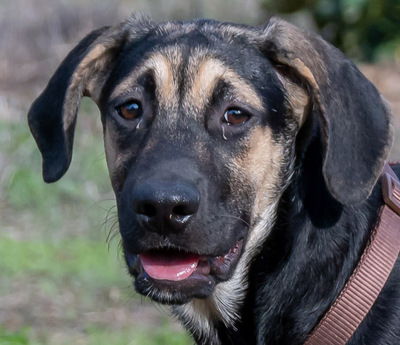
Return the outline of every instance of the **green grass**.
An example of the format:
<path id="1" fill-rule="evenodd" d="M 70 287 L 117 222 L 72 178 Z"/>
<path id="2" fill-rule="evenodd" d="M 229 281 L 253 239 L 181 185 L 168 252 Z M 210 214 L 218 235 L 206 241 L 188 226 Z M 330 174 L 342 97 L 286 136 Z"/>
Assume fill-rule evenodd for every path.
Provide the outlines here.
<path id="1" fill-rule="evenodd" d="M 138 296 L 134 295 L 124 268 L 119 261 L 115 245 L 109 251 L 104 243 L 100 242 L 71 239 L 57 243 L 34 241 L 25 242 L 2 237 L 0 241 L 0 252 L 2 256 L 0 267 L 2 278 L 0 285 L 0 296 L 10 294 L 11 298 L 15 292 L 25 294 L 30 298 L 38 298 L 30 301 L 28 306 L 39 311 L 39 316 L 32 310 L 25 311 L 32 316 L 27 318 L 25 324 L 21 329 L 13 331 L 0 328 L 0 345 L 26 344 L 30 345 L 43 344 L 54 345 L 53 331 L 55 322 L 57 332 L 63 335 L 56 339 L 58 345 L 68 345 L 75 342 L 90 345 L 119 345 L 153 345 L 170 344 L 183 345 L 191 344 L 188 336 L 175 326 L 171 327 L 170 318 L 154 308 L 151 312 L 157 317 L 151 316 L 151 322 L 147 323 L 149 309 L 145 309 L 144 315 L 139 311 L 119 326 L 118 319 L 109 324 L 107 318 L 88 321 L 85 315 L 93 313 L 102 316 L 113 310 L 129 313 L 131 309 L 141 309 L 144 303 Z M 55 321 L 40 314 L 48 308 L 59 308 L 62 313 Z M 42 299 L 44 306 L 38 306 Z M 69 300 L 64 301 L 66 295 Z"/>
<path id="2" fill-rule="evenodd" d="M 83 335 L 76 336 L 75 338 L 65 338 L 56 344 L 58 345 L 71 345 L 70 341 L 76 341 L 80 344 L 95 345 L 152 345 L 156 344 L 163 345 L 167 344 L 180 345 L 188 345 L 187 337 L 184 335 L 170 330 L 167 324 L 166 324 L 158 329 L 149 331 L 133 329 L 116 330 L 112 331 L 94 327 L 89 328 Z M 0 345 L 38 345 L 42 343 L 35 340 L 29 340 L 31 331 L 29 329 L 25 329 L 14 332 L 8 331 L 0 328 Z"/>
<path id="3" fill-rule="evenodd" d="M 33 345 L 35 344 L 29 342 L 27 332 L 26 330 L 21 330 L 17 332 L 14 332 L 8 331 L 2 328 L 0 328 L 0 345 Z"/>
<path id="4" fill-rule="evenodd" d="M 42 276 L 55 281 L 61 281 L 71 277 L 83 283 L 88 284 L 91 282 L 96 282 L 96 284 L 113 284 L 121 279 L 122 269 L 116 269 L 120 264 L 113 249 L 111 254 L 104 241 L 92 241 L 76 239 L 67 239 L 59 242 L 33 241 L 18 241 L 8 238 L 2 237 L 0 243 L 0 252 L 2 256 L 0 263 L 0 269 L 3 278 L 13 279 L 17 279 L 26 274 L 33 275 Z"/>
<path id="5" fill-rule="evenodd" d="M 160 344 L 186 345 L 188 344 L 187 337 L 182 334 L 170 329 L 168 323 L 164 322 L 160 327 L 150 330 L 137 330 L 133 332 L 126 331 L 125 333 L 115 332 L 110 333 L 98 328 L 89 330 L 89 334 L 91 335 L 90 345 L 110 344 L 117 345 L 147 345 Z"/>
<path id="6" fill-rule="evenodd" d="M 86 100 L 81 107 L 81 118 L 77 127 L 75 148 L 70 169 L 61 180 L 53 184 L 44 184 L 41 173 L 41 156 L 29 131 L 27 124 L 22 116 L 22 120 L 8 121 L 0 120 L 0 145 L 3 149 L 0 153 L 0 211 L 5 216 L 0 224 L 0 230 L 6 228 L 24 231 L 24 239 L 31 236 L 36 239 L 49 238 L 61 238 L 77 235 L 92 238 L 98 238 L 100 230 L 109 209 L 115 204 L 108 176 L 104 152 L 100 120 L 92 115 L 98 115 L 92 103 Z"/>

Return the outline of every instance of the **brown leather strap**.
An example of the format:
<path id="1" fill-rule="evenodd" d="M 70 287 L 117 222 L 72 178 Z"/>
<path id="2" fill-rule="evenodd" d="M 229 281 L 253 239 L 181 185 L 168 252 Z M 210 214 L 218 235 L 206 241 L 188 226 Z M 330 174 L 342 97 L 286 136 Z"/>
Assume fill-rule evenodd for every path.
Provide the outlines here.
<path id="1" fill-rule="evenodd" d="M 335 302 L 308 338 L 304 345 L 345 345 L 368 313 L 385 284 L 399 255 L 400 247 L 400 182 L 390 167 L 386 163 L 382 176 L 382 192 L 386 204 L 382 209 L 380 222 L 372 233 L 370 241 L 365 250 L 358 265 L 344 288 Z"/>

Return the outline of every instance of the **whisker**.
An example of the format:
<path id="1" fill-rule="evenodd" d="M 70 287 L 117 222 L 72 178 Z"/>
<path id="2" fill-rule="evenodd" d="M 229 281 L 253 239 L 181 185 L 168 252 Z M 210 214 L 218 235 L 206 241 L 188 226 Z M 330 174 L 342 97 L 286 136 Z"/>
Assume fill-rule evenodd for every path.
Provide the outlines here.
<path id="1" fill-rule="evenodd" d="M 219 217 L 223 217 L 236 220 L 240 221 L 246 225 L 246 226 L 250 227 L 250 224 L 239 216 L 231 215 L 219 215 Z"/>

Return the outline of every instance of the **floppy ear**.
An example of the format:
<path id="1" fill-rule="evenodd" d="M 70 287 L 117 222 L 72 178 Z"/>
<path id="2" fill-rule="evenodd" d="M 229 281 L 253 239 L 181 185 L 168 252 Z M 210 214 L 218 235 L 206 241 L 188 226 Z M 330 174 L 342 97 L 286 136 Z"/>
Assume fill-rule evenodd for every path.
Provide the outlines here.
<path id="1" fill-rule="evenodd" d="M 136 40 L 148 32 L 151 28 L 152 24 L 147 18 L 139 16 L 133 16 L 128 20 L 113 28 L 107 27 L 94 31 L 85 37 L 68 55 L 53 75 L 45 89 L 32 105 L 28 113 L 28 124 L 42 154 L 43 162 L 43 177 L 46 182 L 54 182 L 61 178 L 68 169 L 72 156 L 73 140 L 77 114 L 82 96 L 89 96 L 98 103 L 102 88 L 110 73 L 112 65 L 127 42 Z"/>
<path id="2" fill-rule="evenodd" d="M 305 86 L 313 103 L 313 114 L 319 123 L 324 154 L 323 161 L 323 174 L 328 190 L 335 199 L 344 204 L 352 205 L 362 202 L 368 197 L 380 174 L 392 144 L 391 112 L 386 102 L 375 88 L 348 58 L 317 35 L 303 31 L 281 20 L 272 18 L 264 29 L 259 45 L 261 49 L 278 69 L 282 66 Z"/>

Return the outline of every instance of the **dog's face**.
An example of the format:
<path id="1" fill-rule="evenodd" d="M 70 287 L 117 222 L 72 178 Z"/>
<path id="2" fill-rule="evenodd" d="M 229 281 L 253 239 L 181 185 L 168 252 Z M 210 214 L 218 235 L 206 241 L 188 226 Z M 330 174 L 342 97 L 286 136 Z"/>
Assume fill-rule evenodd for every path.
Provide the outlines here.
<path id="1" fill-rule="evenodd" d="M 272 20 L 264 27 L 257 28 L 209 21 L 155 24 L 143 18 L 135 17 L 114 28 L 104 28 L 90 34 L 72 51 L 54 75 L 46 89 L 29 111 L 29 124 L 43 156 L 43 173 L 47 183 L 59 179 L 68 168 L 71 159 L 73 135 L 79 101 L 83 95 L 91 96 L 101 109 L 107 161 L 117 201 L 119 222 L 125 258 L 139 292 L 163 303 L 182 304 L 200 299 L 212 301 L 211 313 L 222 315 L 226 312 L 225 323 L 233 316 L 246 288 L 249 266 L 272 229 L 278 210 L 278 203 L 293 174 L 304 169 L 303 158 L 310 141 L 317 138 L 323 163 L 315 173 L 323 176 L 328 191 L 339 203 L 352 205 L 366 199 L 377 179 L 390 145 L 389 112 L 377 91 L 341 53 L 317 36 L 305 33 L 282 21 Z M 372 124 L 361 128 L 359 124 L 365 122 Z"/>
<path id="2" fill-rule="evenodd" d="M 210 296 L 216 284 L 230 278 L 257 223 L 266 217 L 271 218 L 273 214 L 264 214 L 265 210 L 273 210 L 287 178 L 288 167 L 292 160 L 294 134 L 299 126 L 301 115 L 295 114 L 289 103 L 281 80 L 269 61 L 259 50 L 239 40 L 228 42 L 221 37 L 205 36 L 195 27 L 187 32 L 161 35 L 154 33 L 141 42 L 128 46 L 111 73 L 103 92 L 101 103 L 108 166 L 117 201 L 120 227 L 125 255 L 130 271 L 136 278 L 136 289 L 158 301 L 172 303 L 183 303 L 194 297 L 202 298 Z M 308 103 L 304 93 L 303 107 Z"/>

